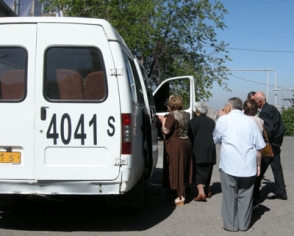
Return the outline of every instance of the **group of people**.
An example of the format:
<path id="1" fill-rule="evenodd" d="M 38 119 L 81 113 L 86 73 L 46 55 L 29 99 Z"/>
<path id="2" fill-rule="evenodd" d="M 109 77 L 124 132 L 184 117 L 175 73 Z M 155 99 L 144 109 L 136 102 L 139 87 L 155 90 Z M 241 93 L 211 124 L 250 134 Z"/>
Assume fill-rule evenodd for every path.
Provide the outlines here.
<path id="1" fill-rule="evenodd" d="M 179 95 L 171 95 L 168 100 L 167 106 L 169 113 L 165 116 L 160 116 L 161 125 L 165 146 L 164 158 L 167 163 L 169 187 L 177 191 L 177 196 L 173 204 L 181 207 L 185 202 L 185 188 L 192 183 L 196 183 L 198 194 L 193 201 L 204 201 L 212 196 L 210 189 L 210 185 L 213 167 L 216 163 L 216 144 L 221 144 L 219 168 L 222 192 L 222 206 L 223 228 L 229 231 L 245 231 L 249 229 L 251 222 L 252 211 L 259 203 L 261 181 L 269 165 L 271 165 L 276 185 L 276 193 L 267 197 L 273 200 L 277 198 L 287 200 L 287 195 L 280 155 L 285 130 L 280 113 L 275 107 L 267 103 L 265 94 L 261 92 L 250 92 L 244 104 L 239 97 L 230 98 L 219 112 L 219 117 L 216 122 L 207 116 L 207 105 L 203 102 L 195 102 L 195 113 L 190 120 L 190 114 L 183 110 L 183 98 Z M 274 157 L 262 157 L 261 151 L 265 146 L 264 130 L 274 151 Z"/>
<path id="2" fill-rule="evenodd" d="M 207 110 L 207 105 L 203 102 L 196 102 L 195 107 L 195 113 L 194 118 L 190 120 L 190 114 L 183 110 L 183 98 L 179 95 L 173 95 L 169 97 L 167 104 L 167 110 L 170 112 L 165 116 L 160 116 L 161 125 L 162 129 L 161 130 L 165 137 L 164 140 L 164 159 L 167 163 L 165 172 L 168 176 L 169 187 L 177 191 L 177 198 L 175 199 L 173 204 L 180 206 L 184 205 L 185 201 L 185 191 L 190 183 L 196 183 L 198 191 L 198 196 L 193 199 L 196 201 L 206 201 L 206 198 L 211 198 L 210 183 L 214 164 L 216 164 L 216 148 L 212 136 L 215 125 L 215 121 L 206 116 Z"/>

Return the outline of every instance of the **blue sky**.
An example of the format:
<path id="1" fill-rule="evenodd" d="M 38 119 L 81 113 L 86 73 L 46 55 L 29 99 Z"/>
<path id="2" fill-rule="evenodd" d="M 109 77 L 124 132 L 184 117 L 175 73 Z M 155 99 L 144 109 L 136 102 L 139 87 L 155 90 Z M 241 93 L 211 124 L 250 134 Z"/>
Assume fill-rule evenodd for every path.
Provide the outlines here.
<path id="1" fill-rule="evenodd" d="M 287 107 L 291 104 L 283 99 L 292 98 L 294 92 L 285 89 L 294 88 L 294 0 L 220 0 L 229 12 L 224 19 L 227 29 L 218 32 L 217 38 L 224 41 L 229 44 L 229 55 L 232 60 L 225 65 L 231 70 L 229 78 L 228 85 L 232 92 L 226 92 L 215 83 L 213 91 L 212 89 L 213 96 L 207 103 L 209 107 L 213 107 L 218 110 L 223 106 L 227 99 L 234 96 L 240 97 L 244 101 L 249 91 L 263 91 L 267 96 L 268 102 L 274 105 Z M 274 92 L 276 80 L 277 89 L 284 89 L 275 92 Z M 240 69 L 245 71 L 234 71 L 234 69 Z M 262 71 L 253 71 L 255 70 L 264 70 Z"/>

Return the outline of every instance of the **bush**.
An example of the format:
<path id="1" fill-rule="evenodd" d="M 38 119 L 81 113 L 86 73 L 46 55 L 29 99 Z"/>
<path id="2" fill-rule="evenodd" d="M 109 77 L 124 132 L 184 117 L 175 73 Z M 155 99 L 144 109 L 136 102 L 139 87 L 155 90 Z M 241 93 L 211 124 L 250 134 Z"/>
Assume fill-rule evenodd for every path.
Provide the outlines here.
<path id="1" fill-rule="evenodd" d="M 292 108 L 290 108 L 286 110 L 283 110 L 281 116 L 282 114 L 282 119 L 286 129 L 285 136 L 294 136 L 294 109 Z"/>

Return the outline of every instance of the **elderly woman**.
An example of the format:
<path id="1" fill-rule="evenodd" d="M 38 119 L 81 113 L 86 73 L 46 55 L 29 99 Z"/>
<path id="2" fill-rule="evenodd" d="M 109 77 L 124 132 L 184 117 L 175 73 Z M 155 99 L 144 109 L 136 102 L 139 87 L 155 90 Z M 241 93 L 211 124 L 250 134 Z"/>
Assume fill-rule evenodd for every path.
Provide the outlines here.
<path id="1" fill-rule="evenodd" d="M 243 106 L 243 110 L 244 114 L 248 116 L 254 120 L 254 121 L 257 125 L 260 131 L 263 132 L 263 129 L 264 121 L 260 118 L 256 116 L 258 113 L 258 105 L 256 101 L 252 99 L 248 99 L 244 102 Z"/>
<path id="2" fill-rule="evenodd" d="M 166 153 L 168 162 L 169 176 L 170 188 L 176 190 L 177 190 L 177 197 L 174 201 L 175 206 L 180 206 L 184 205 L 185 201 L 185 185 L 191 182 L 193 178 L 189 178 L 189 174 L 190 164 L 192 158 L 191 143 L 188 137 L 189 113 L 182 110 L 183 104 L 183 98 L 179 95 L 170 95 L 168 102 L 169 114 L 165 117 L 158 117 L 161 121 L 162 125 L 162 131 L 165 135 L 165 141 Z"/>
<path id="3" fill-rule="evenodd" d="M 192 143 L 192 147 L 195 164 L 195 174 L 196 178 L 195 181 L 197 186 L 198 192 L 198 196 L 194 198 L 194 201 L 206 201 L 206 198 L 211 198 L 210 185 L 213 167 L 216 163 L 216 149 L 213 138 L 213 131 L 215 127 L 215 122 L 210 118 L 206 116 L 207 110 L 207 105 L 203 102 L 195 102 L 195 110 L 196 116 L 190 121 L 188 134 L 190 139 Z"/>

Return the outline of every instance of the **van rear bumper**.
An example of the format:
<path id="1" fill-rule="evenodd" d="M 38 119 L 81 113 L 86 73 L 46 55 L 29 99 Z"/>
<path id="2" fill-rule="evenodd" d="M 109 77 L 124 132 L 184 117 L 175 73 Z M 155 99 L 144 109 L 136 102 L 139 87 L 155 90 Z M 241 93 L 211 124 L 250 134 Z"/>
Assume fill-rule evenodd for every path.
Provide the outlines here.
<path id="1" fill-rule="evenodd" d="M 10 194 L 29 195 L 33 194 L 40 195 L 113 195 L 124 194 L 120 191 L 121 187 L 121 182 L 117 180 L 117 181 L 104 182 L 98 181 L 66 181 L 48 180 L 44 181 L 26 180 L 0 180 L 0 194 Z"/>

